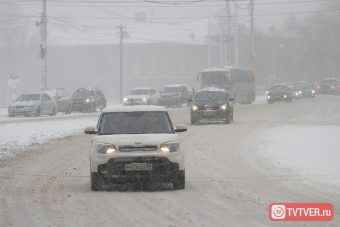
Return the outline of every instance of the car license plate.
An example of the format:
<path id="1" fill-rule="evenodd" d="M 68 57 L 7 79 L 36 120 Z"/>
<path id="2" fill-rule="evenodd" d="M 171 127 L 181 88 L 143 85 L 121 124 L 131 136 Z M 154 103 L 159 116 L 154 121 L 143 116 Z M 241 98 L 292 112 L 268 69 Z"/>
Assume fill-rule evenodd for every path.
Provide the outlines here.
<path id="1" fill-rule="evenodd" d="M 125 164 L 125 170 L 128 171 L 147 171 L 152 170 L 152 163 L 131 163 L 129 164 Z"/>

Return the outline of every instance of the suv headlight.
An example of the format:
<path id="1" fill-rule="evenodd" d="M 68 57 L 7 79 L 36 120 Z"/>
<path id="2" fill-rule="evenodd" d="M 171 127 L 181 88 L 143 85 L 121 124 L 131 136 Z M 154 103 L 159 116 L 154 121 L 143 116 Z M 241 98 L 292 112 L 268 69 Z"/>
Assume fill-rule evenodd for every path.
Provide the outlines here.
<path id="1" fill-rule="evenodd" d="M 227 108 L 228 108 L 226 104 L 224 104 L 220 106 L 220 110 L 223 111 L 227 110 Z"/>
<path id="2" fill-rule="evenodd" d="M 191 107 L 192 111 L 197 111 L 198 110 L 198 106 L 194 105 Z"/>
<path id="3" fill-rule="evenodd" d="M 98 154 L 114 154 L 112 153 L 116 152 L 116 148 L 115 145 L 111 144 L 105 144 L 99 143 L 97 144 L 96 145 L 96 150 Z"/>
<path id="4" fill-rule="evenodd" d="M 164 143 L 160 145 L 160 150 L 165 153 L 175 152 L 179 150 L 179 143 L 177 142 L 170 142 L 168 143 Z"/>

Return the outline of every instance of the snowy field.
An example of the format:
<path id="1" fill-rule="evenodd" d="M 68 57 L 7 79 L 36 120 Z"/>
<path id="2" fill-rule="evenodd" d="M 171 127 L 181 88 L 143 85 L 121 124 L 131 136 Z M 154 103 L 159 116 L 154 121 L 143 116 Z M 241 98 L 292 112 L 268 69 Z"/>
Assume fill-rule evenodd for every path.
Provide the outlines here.
<path id="1" fill-rule="evenodd" d="M 51 139 L 56 139 L 66 137 L 72 135 L 81 134 L 86 126 L 95 126 L 99 117 L 93 116 L 92 117 L 80 118 L 61 119 L 41 120 L 22 122 L 10 123 L 2 124 L 0 128 L 0 159 L 7 156 L 12 156 L 13 152 L 24 151 L 28 149 L 30 145 L 35 144 L 41 144 L 46 142 Z"/>
<path id="2" fill-rule="evenodd" d="M 277 127 L 267 130 L 265 137 L 265 141 L 261 150 L 265 151 L 267 156 L 274 160 L 275 165 L 280 168 L 289 168 L 299 174 L 305 175 L 315 180 L 329 184 L 340 186 L 340 142 L 339 138 L 340 132 L 340 126 L 328 126 L 291 126 Z"/>

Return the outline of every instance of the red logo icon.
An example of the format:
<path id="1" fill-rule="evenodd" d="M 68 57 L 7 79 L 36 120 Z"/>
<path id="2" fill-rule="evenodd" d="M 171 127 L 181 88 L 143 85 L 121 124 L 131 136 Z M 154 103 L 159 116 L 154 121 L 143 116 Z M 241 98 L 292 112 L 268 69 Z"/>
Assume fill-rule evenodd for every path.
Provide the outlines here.
<path id="1" fill-rule="evenodd" d="M 269 218 L 273 221 L 332 221 L 334 217 L 334 209 L 332 203 L 274 203 L 269 205 Z"/>

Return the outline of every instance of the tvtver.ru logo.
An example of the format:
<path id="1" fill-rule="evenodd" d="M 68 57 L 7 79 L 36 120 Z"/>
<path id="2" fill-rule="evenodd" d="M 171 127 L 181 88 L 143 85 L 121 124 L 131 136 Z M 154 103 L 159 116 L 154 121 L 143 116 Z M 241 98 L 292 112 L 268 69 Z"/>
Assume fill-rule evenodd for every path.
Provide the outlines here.
<path id="1" fill-rule="evenodd" d="M 270 216 L 272 220 L 282 220 L 286 218 L 286 206 L 281 204 L 282 205 L 278 204 L 275 204 L 277 205 L 272 205 L 270 211 Z"/>

